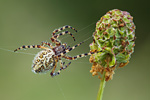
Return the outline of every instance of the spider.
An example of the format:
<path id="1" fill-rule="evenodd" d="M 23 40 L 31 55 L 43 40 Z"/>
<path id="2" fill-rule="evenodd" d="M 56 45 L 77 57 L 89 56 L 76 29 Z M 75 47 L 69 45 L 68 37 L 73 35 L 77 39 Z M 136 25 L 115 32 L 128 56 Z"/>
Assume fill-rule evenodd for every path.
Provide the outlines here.
<path id="1" fill-rule="evenodd" d="M 73 30 L 77 32 L 78 31 L 74 28 L 70 26 L 66 25 L 67 26 L 64 26 L 60 28 L 53 31 L 51 39 L 52 43 L 56 44 L 54 45 L 56 46 L 52 46 L 50 43 L 46 42 L 42 42 L 41 45 L 24 45 L 14 50 L 14 52 L 18 51 L 19 50 L 25 48 L 23 49 L 32 48 L 39 48 L 44 49 L 38 53 L 35 57 L 33 61 L 32 67 L 32 71 L 35 73 L 44 73 L 52 69 L 51 73 L 50 74 L 51 76 L 55 76 L 61 73 L 60 72 L 60 71 L 66 69 L 71 63 L 70 61 L 67 65 L 63 65 L 66 63 L 64 62 L 62 62 L 62 58 L 70 60 L 74 60 L 78 58 L 84 57 L 88 55 L 94 54 L 96 52 L 92 52 L 86 53 L 72 57 L 66 55 L 66 53 L 67 53 L 79 46 L 84 42 L 82 42 L 70 48 L 71 47 L 66 45 L 68 44 L 64 43 L 62 44 L 58 39 L 59 36 L 67 34 L 71 35 L 75 42 L 75 38 L 69 31 L 65 31 L 60 33 L 56 35 L 56 33 L 61 31 L 67 28 L 73 29 Z M 60 64 L 60 68 L 56 73 L 55 70 L 57 66 L 58 60 Z"/>

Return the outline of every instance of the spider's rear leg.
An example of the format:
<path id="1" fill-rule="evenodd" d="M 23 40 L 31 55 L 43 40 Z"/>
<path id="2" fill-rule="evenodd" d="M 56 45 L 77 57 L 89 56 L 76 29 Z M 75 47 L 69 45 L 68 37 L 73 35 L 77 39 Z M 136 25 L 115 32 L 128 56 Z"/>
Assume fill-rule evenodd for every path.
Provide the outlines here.
<path id="1" fill-rule="evenodd" d="M 56 58 L 54 66 L 51 73 L 50 74 L 52 77 L 56 75 L 56 73 L 54 73 L 55 70 L 57 66 L 58 58 Z"/>
<path id="2" fill-rule="evenodd" d="M 68 25 L 67 25 L 65 26 L 64 26 L 60 28 L 53 31 L 52 35 L 54 36 L 56 32 L 59 32 L 67 28 L 69 28 L 75 30 L 76 32 L 78 31 L 74 28 Z"/>
<path id="3" fill-rule="evenodd" d="M 70 61 L 66 66 L 63 65 L 65 64 L 65 62 L 62 62 L 62 59 L 60 57 L 59 62 L 60 62 L 60 67 L 61 67 L 60 70 L 67 68 L 71 63 Z M 64 67 L 63 67 L 64 66 Z"/>
<path id="4" fill-rule="evenodd" d="M 40 48 L 44 49 L 48 49 L 50 48 L 39 45 L 24 45 L 14 50 L 14 52 L 15 52 L 22 49 L 33 48 Z"/>
<path id="5" fill-rule="evenodd" d="M 64 65 L 61 58 L 59 58 L 60 67 L 63 68 L 63 64 Z"/>
<path id="6" fill-rule="evenodd" d="M 70 61 L 67 65 L 61 68 L 60 67 L 60 71 L 59 69 L 58 71 L 53 73 L 53 76 L 59 75 L 61 71 L 62 70 L 66 69 L 71 63 Z"/>
<path id="7" fill-rule="evenodd" d="M 68 64 L 61 69 L 59 70 L 62 70 L 63 68 L 63 70 L 67 68 L 71 63 L 70 61 Z"/>

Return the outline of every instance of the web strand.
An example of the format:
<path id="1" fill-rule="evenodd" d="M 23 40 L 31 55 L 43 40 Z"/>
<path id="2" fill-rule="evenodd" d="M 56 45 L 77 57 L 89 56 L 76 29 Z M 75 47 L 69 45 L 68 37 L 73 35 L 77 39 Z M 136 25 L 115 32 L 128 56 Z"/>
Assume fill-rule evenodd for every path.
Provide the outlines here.
<path id="1" fill-rule="evenodd" d="M 65 100 L 67 100 L 61 87 L 56 77 L 54 78 L 60 90 L 60 91 L 62 94 Z"/>
<path id="2" fill-rule="evenodd" d="M 89 33 L 93 32 L 94 30 L 93 28 L 92 30 L 86 33 L 81 37 L 77 38 L 79 39 L 83 38 L 85 36 Z M 89 37 L 88 38 L 83 40 L 84 42 L 90 39 L 91 38 L 93 37 L 91 36 Z M 69 43 L 72 44 L 76 42 L 71 42 L 73 43 Z"/>
<path id="3" fill-rule="evenodd" d="M 94 22 L 89 25 L 77 31 L 79 32 L 93 25 L 94 24 L 96 23 Z M 66 38 L 70 36 L 67 36 L 61 39 L 62 40 Z M 75 31 L 74 33 L 76 33 Z"/>
<path id="4" fill-rule="evenodd" d="M 22 52 L 15 52 L 16 53 L 18 53 L 30 55 L 37 55 L 35 54 Z M 1 50 L 11 52 L 13 52 L 14 53 L 14 51 L 12 50 L 1 48 L 0 49 Z"/>

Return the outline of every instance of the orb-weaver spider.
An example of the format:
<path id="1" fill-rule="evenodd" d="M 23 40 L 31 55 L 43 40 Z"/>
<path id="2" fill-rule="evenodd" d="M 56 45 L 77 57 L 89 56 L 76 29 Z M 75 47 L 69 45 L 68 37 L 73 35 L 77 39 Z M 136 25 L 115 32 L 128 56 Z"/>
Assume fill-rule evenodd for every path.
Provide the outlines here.
<path id="1" fill-rule="evenodd" d="M 56 34 L 54 33 L 59 32 L 67 28 L 69 28 L 75 30 L 76 32 L 78 31 L 74 28 L 70 26 L 66 25 L 67 26 L 64 26 L 58 29 L 54 30 L 52 34 L 51 41 L 57 45 L 53 46 L 50 43 L 46 42 L 42 42 L 42 44 L 40 45 L 30 45 L 26 46 L 24 45 L 20 47 L 13 51 L 15 52 L 19 50 L 25 48 L 23 49 L 30 48 L 41 48 L 45 50 L 40 51 L 35 57 L 33 61 L 32 70 L 33 72 L 38 73 L 43 73 L 48 71 L 52 69 L 51 73 L 50 74 L 51 76 L 55 76 L 61 73 L 60 72 L 60 71 L 66 69 L 71 63 L 70 61 L 65 67 L 63 62 L 62 64 L 62 58 L 64 58 L 70 60 L 75 60 L 75 59 L 83 57 L 89 55 L 94 54 L 94 52 L 85 53 L 83 54 L 72 57 L 66 55 L 66 53 L 67 53 L 74 49 L 83 43 L 83 42 L 80 43 L 76 45 L 71 48 L 70 47 L 69 45 L 68 47 L 66 43 L 62 44 L 61 42 L 57 40 L 58 37 L 62 35 L 68 34 L 72 36 L 75 42 L 75 39 L 73 35 L 68 31 L 65 31 L 60 33 L 56 35 Z M 60 70 L 59 70 L 56 72 L 54 72 L 56 68 L 58 60 L 60 63 Z M 45 45 L 49 46 L 47 47 L 43 46 Z"/>

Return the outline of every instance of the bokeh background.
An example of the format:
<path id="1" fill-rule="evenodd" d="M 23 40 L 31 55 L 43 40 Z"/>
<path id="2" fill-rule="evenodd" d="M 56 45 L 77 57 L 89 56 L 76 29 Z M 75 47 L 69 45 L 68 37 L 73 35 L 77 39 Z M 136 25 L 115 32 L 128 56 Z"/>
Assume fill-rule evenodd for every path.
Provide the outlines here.
<path id="1" fill-rule="evenodd" d="M 11 52 L 15 49 L 23 45 L 39 44 L 43 41 L 50 42 L 51 32 L 55 29 L 60 27 L 64 25 L 70 25 L 76 28 L 80 32 L 76 33 L 73 30 L 67 29 L 71 31 L 76 38 L 75 43 L 70 36 L 66 35 L 59 38 L 62 42 L 66 42 L 68 45 L 72 46 L 77 44 L 82 41 L 86 40 L 86 42 L 68 54 L 71 56 L 74 56 L 78 54 L 89 52 L 89 45 L 92 41 L 92 33 L 95 28 L 95 23 L 107 12 L 115 8 L 122 10 L 128 11 L 134 18 L 134 22 L 136 26 L 136 42 L 135 51 L 133 54 L 129 64 L 125 67 L 115 71 L 114 79 L 108 82 L 107 81 L 104 93 L 103 100 L 150 100 L 150 67 L 149 63 L 150 57 L 150 34 L 149 30 L 150 16 L 150 8 L 148 0 L 90 0 L 0 0 L 0 99 L 3 100 L 71 100 L 96 100 L 98 90 L 100 81 L 96 76 L 92 77 L 91 73 L 89 72 L 91 68 L 91 64 L 89 62 L 89 56 L 85 58 L 77 59 L 79 60 L 72 61 L 71 65 L 58 76 L 53 78 L 49 76 L 49 72 L 45 74 L 34 74 L 31 70 L 32 61 L 36 53 L 40 51 L 40 50 L 31 49 L 19 51 L 25 53 L 17 53 Z M 69 61 L 63 60 L 67 62 Z"/>

